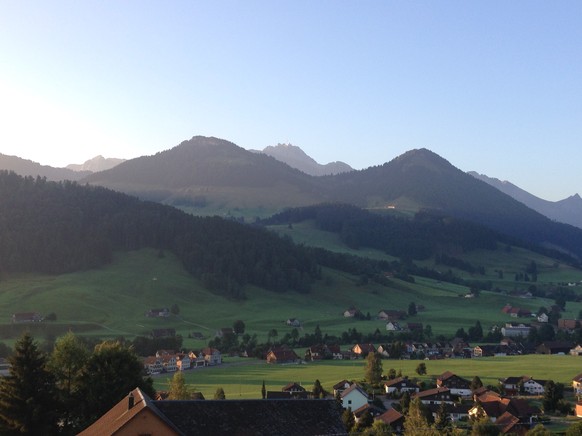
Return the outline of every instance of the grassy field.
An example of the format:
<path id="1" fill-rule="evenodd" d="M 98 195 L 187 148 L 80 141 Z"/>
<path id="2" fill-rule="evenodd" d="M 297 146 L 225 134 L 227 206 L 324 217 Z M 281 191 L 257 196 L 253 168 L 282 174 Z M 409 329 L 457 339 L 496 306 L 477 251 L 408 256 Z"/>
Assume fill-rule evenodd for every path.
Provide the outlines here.
<path id="1" fill-rule="evenodd" d="M 263 379 L 268 390 L 279 391 L 288 383 L 295 382 L 302 384 L 309 391 L 317 378 L 325 389 L 331 391 L 333 385 L 344 379 L 358 381 L 363 379 L 365 360 L 335 361 L 323 361 L 305 364 L 271 365 L 260 361 L 235 358 L 227 359 L 225 366 L 191 370 L 184 373 L 187 384 L 208 398 L 212 398 L 217 388 L 222 386 L 228 398 L 260 398 Z M 430 382 L 446 371 L 450 371 L 469 380 L 478 375 L 485 385 L 498 385 L 499 378 L 526 375 L 539 379 L 551 380 L 562 383 L 567 387 L 571 385 L 571 379 L 582 371 L 582 362 L 579 357 L 565 356 L 527 355 L 528 356 L 472 359 L 454 359 L 426 361 L 428 375 L 420 377 L 414 372 L 420 360 L 383 360 L 384 373 L 393 368 L 412 378 L 416 377 L 420 380 Z M 167 390 L 171 374 L 164 374 L 155 378 L 155 387 L 159 390 Z"/>
<path id="2" fill-rule="evenodd" d="M 360 286 L 357 277 L 330 270 L 324 270 L 324 279 L 315 283 L 310 294 L 275 293 L 251 287 L 247 289 L 247 300 L 233 301 L 208 292 L 182 268 L 181 264 L 169 253 L 160 258 L 155 250 L 143 250 L 116 255 L 113 264 L 101 269 L 56 276 L 3 276 L 0 282 L 0 340 L 8 340 L 17 336 L 27 325 L 16 326 L 9 323 L 13 312 L 56 313 L 57 321 L 33 327 L 33 331 L 54 336 L 70 329 L 80 333 L 108 337 L 145 335 L 155 328 L 174 328 L 185 337 L 185 346 L 195 348 L 205 345 L 218 328 L 231 326 L 236 319 L 245 321 L 247 333 L 257 333 L 259 341 L 266 341 L 268 331 L 274 328 L 281 335 L 292 330 L 283 323 L 287 318 L 298 318 L 302 323 L 300 334 L 312 332 L 318 324 L 324 333 L 338 335 L 350 328 L 363 332 L 384 331 L 384 322 L 373 318 L 382 309 L 407 309 L 410 302 L 424 305 L 426 309 L 410 320 L 431 325 L 435 334 L 451 335 L 460 327 L 469 328 L 479 318 L 484 329 L 513 320 L 500 311 L 506 303 L 532 310 L 551 305 L 554 301 L 543 299 L 521 299 L 497 292 L 482 292 L 478 299 L 461 298 L 468 291 L 466 287 L 420 278 L 414 284 L 393 280 L 388 287 L 371 283 Z M 563 265 L 555 267 L 552 262 L 538 255 L 522 251 L 519 258 L 505 257 L 502 252 L 489 252 L 497 261 L 483 255 L 479 259 L 489 262 L 487 269 L 505 265 L 508 272 L 534 258 L 541 267 L 538 283 L 554 281 L 580 281 L 582 272 Z M 145 312 L 155 307 L 170 307 L 176 303 L 180 309 L 179 315 L 164 319 L 145 318 Z M 365 314 L 369 311 L 373 320 L 361 321 L 344 318 L 341 313 L 351 306 L 356 306 Z M 563 318 L 574 318 L 582 308 L 582 304 L 568 301 Z M 187 338 L 191 332 L 201 332 L 207 339 L 198 342 Z M 512 280 L 507 284 L 516 286 Z M 502 280 L 497 285 L 504 287 Z"/>

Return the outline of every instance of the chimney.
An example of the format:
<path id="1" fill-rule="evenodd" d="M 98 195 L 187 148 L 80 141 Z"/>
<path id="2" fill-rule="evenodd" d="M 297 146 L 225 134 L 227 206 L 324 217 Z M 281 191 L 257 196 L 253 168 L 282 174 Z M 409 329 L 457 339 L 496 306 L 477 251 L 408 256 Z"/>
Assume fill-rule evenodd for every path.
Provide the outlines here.
<path id="1" fill-rule="evenodd" d="M 134 402 L 134 397 L 133 392 L 130 392 L 128 396 L 128 410 L 132 409 L 135 403 Z"/>

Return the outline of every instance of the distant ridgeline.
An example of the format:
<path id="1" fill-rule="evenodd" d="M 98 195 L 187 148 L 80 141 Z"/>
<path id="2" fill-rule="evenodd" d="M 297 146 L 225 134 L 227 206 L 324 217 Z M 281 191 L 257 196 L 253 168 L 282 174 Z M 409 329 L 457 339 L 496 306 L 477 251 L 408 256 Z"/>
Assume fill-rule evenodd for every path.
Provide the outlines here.
<path id="1" fill-rule="evenodd" d="M 22 177 L 10 172 L 0 171 L 0 272 L 34 272 L 54 274 L 76 271 L 97 267 L 109 263 L 115 250 L 131 250 L 150 247 L 175 253 L 190 273 L 201 280 L 207 288 L 237 298 L 244 297 L 244 284 L 251 284 L 274 291 L 294 290 L 307 293 L 313 280 L 320 276 L 320 268 L 307 252 L 291 242 L 263 229 L 249 226 L 216 217 L 195 217 L 169 206 L 148 202 L 103 188 L 82 186 L 74 182 L 49 182 L 42 178 Z"/>
<path id="2" fill-rule="evenodd" d="M 389 255 L 403 259 L 424 260 L 434 256 L 442 263 L 471 272 L 478 272 L 478 268 L 465 263 L 460 266 L 459 261 L 452 256 L 478 249 L 495 250 L 498 243 L 523 247 L 536 252 L 574 264 L 579 262 L 570 256 L 561 252 L 545 248 L 495 231 L 485 226 L 464 220 L 444 216 L 440 213 L 428 211 L 418 212 L 411 218 L 374 213 L 348 204 L 332 203 L 289 209 L 262 221 L 264 225 L 297 223 L 308 220 L 313 220 L 319 229 L 338 234 L 342 242 L 351 248 L 356 249 L 363 247 L 378 249 Z"/>

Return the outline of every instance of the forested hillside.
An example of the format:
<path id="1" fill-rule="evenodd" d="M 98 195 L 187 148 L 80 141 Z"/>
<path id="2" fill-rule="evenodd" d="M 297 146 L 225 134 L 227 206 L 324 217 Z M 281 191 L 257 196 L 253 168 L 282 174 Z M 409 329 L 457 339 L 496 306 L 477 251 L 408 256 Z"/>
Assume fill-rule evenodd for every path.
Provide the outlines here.
<path id="1" fill-rule="evenodd" d="M 73 182 L 48 182 L 43 178 L 22 177 L 5 171 L 0 173 L 0 267 L 2 272 L 40 272 L 56 274 L 97 267 L 110 261 L 113 250 L 132 250 L 147 247 L 157 248 L 162 256 L 165 249 L 176 254 L 190 273 L 199 278 L 208 289 L 234 297 L 243 297 L 245 284 L 252 284 L 274 291 L 295 290 L 301 292 L 308 291 L 312 280 L 318 277 L 319 268 L 305 250 L 267 231 L 216 217 L 194 217 L 171 207 L 144 201 L 102 188 L 82 186 Z"/>

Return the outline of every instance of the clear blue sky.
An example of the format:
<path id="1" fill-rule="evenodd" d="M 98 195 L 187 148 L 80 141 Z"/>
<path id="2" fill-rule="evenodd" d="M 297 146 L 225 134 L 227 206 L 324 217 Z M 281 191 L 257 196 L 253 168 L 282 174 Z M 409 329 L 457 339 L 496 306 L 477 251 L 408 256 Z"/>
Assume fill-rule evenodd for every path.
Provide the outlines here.
<path id="1" fill-rule="evenodd" d="M 556 200 L 582 190 L 582 2 L 577 1 L 296 1 L 60 1 L 0 0 L 0 151 L 55 166 L 82 162 L 97 155 L 130 158 L 166 150 L 197 134 L 225 138 L 245 148 L 259 149 L 282 142 L 295 144 L 321 163 L 340 159 L 359 169 L 381 164 L 412 148 L 428 147 L 464 171 L 473 170 L 510 181 L 543 198 Z"/>

